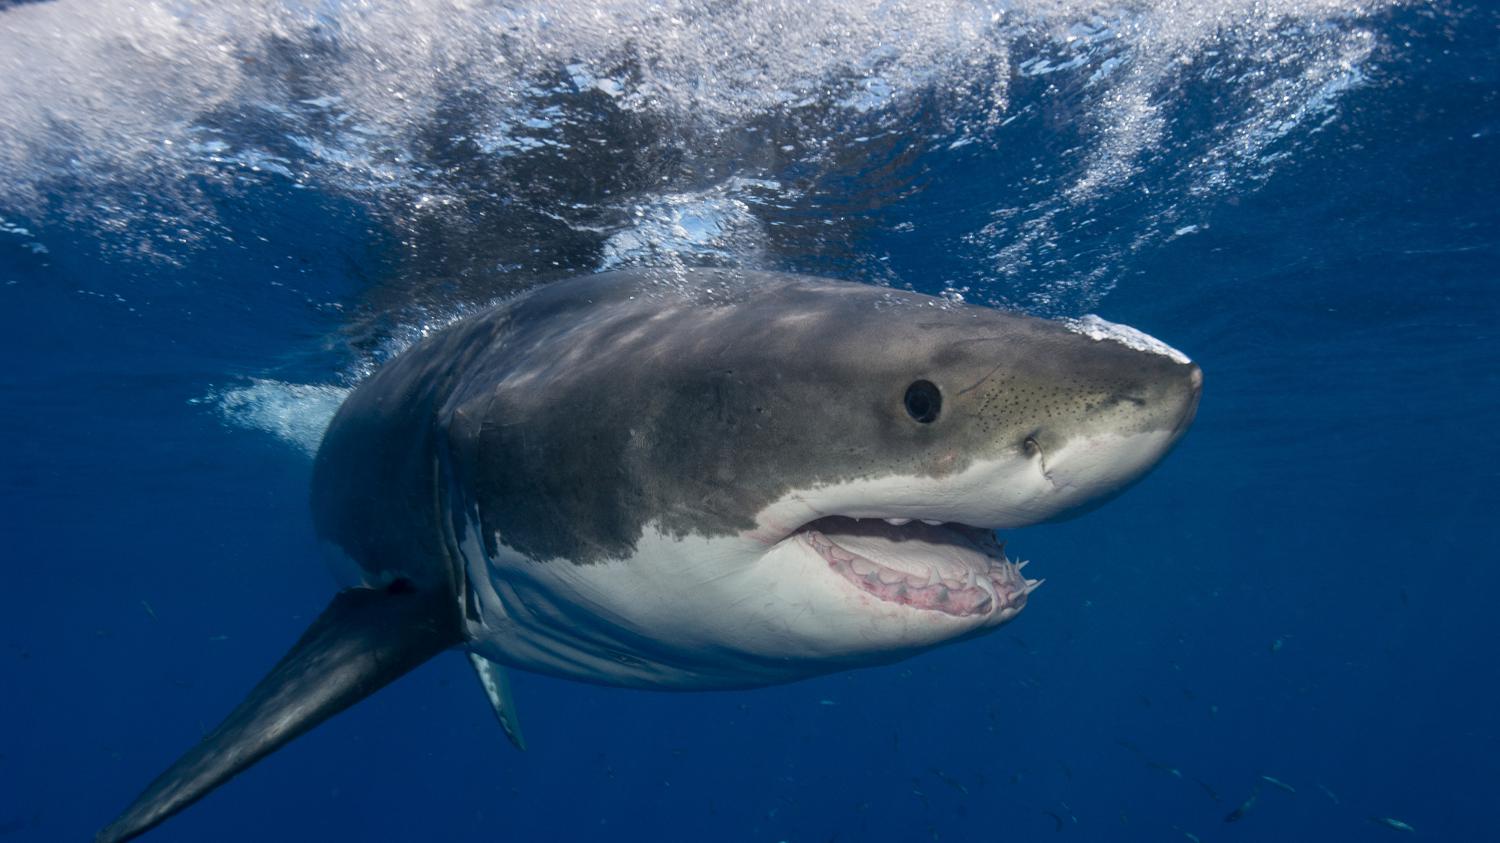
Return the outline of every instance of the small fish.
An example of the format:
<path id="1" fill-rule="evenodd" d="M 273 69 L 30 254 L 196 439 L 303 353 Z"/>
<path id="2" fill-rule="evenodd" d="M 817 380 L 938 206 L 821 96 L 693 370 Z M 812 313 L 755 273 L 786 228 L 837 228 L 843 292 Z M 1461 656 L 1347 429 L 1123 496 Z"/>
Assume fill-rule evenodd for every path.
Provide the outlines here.
<path id="1" fill-rule="evenodd" d="M 1056 825 L 1055 830 L 1059 832 L 1063 831 L 1065 823 L 1063 817 L 1056 813 L 1051 811 L 1045 811 L 1042 813 L 1054 819 Z"/>
<path id="2" fill-rule="evenodd" d="M 1224 817 L 1224 822 L 1229 823 L 1237 822 L 1245 816 L 1254 806 L 1258 798 L 1260 791 L 1259 785 L 1257 785 L 1248 798 L 1228 814 Z"/>
<path id="3" fill-rule="evenodd" d="M 1336 805 L 1342 804 L 1334 792 L 1326 786 L 1321 783 L 1317 783 L 1317 787 Z"/>
<path id="4" fill-rule="evenodd" d="M 1213 801 L 1220 801 L 1220 797 L 1214 788 L 1202 779 L 1194 777 L 1194 781 L 1202 788 Z"/>
<path id="5" fill-rule="evenodd" d="M 1179 779 L 1184 778 L 1180 769 L 1171 766 L 1163 762 L 1153 761 L 1146 762 L 1150 768 L 1163 771 L 1168 773 Z"/>
<path id="6" fill-rule="evenodd" d="M 821 699 L 818 703 L 822 706 L 836 706 L 839 704 L 835 701 L 830 699 Z"/>
<path id="7" fill-rule="evenodd" d="M 1295 794 L 1296 792 L 1294 787 L 1282 781 L 1270 776 L 1262 774 L 1258 777 L 1263 781 L 1279 789 Z"/>
<path id="8" fill-rule="evenodd" d="M 1398 819 L 1387 817 L 1371 817 L 1370 820 L 1376 824 L 1398 831 L 1412 833 L 1416 831 L 1414 827 Z"/>
<path id="9" fill-rule="evenodd" d="M 935 768 L 930 768 L 930 772 L 945 784 L 957 790 L 964 795 L 969 795 L 969 790 L 961 781 L 939 769 Z"/>
<path id="10" fill-rule="evenodd" d="M 140 603 L 150 618 L 154 621 L 159 621 L 158 617 L 151 606 L 146 600 L 142 599 Z"/>

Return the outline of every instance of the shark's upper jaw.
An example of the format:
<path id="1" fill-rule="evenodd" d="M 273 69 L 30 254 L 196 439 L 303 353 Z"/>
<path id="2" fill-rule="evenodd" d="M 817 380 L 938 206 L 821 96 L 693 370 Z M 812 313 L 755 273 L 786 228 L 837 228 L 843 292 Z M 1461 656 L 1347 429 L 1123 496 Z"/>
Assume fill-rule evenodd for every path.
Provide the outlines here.
<path id="1" fill-rule="evenodd" d="M 1025 563 L 1010 562 L 992 531 L 962 524 L 916 520 L 903 517 L 861 519 L 829 515 L 800 526 L 787 540 L 801 543 L 828 564 L 829 570 L 863 593 L 884 602 L 958 618 L 982 620 L 998 614 L 1013 615 L 1021 609 L 1039 581 L 1025 579 L 1020 572 Z"/>

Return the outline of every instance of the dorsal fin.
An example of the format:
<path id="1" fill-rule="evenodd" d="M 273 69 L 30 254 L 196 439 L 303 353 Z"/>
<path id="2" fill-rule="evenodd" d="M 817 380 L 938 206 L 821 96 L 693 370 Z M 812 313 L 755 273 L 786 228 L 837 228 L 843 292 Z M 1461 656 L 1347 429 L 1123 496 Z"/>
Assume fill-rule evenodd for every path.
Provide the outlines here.
<path id="1" fill-rule="evenodd" d="M 527 748 L 524 736 L 521 730 L 516 706 L 512 694 L 508 675 L 504 667 L 476 653 L 470 652 L 469 658 L 505 735 L 516 748 L 523 751 Z"/>
<path id="2" fill-rule="evenodd" d="M 461 643 L 463 635 L 454 598 L 441 592 L 419 591 L 402 580 L 384 589 L 355 588 L 339 593 L 285 656 L 217 728 L 155 780 L 120 817 L 98 834 L 95 843 L 119 843 L 139 836 L 264 757 L 320 723 L 356 703 L 442 651 Z"/>

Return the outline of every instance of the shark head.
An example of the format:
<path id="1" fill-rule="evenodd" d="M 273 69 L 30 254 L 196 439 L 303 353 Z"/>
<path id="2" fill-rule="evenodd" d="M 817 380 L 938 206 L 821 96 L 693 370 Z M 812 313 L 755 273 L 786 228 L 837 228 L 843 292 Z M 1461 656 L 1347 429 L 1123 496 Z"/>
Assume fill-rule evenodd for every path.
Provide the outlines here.
<path id="1" fill-rule="evenodd" d="M 1020 613 L 1036 584 L 1005 556 L 995 533 L 1069 514 L 1111 495 L 1148 472 L 1184 433 L 1197 408 L 1202 372 L 1184 356 L 1139 332 L 1098 319 L 1056 322 L 873 287 L 770 274 L 697 272 L 689 283 L 655 276 L 598 276 L 572 288 L 560 284 L 497 311 L 487 335 L 497 338 L 448 401 L 451 483 L 462 501 L 457 540 L 478 610 L 471 624 L 475 646 L 497 660 L 576 678 L 631 685 L 709 687 L 756 685 L 893 659 L 993 628 Z"/>

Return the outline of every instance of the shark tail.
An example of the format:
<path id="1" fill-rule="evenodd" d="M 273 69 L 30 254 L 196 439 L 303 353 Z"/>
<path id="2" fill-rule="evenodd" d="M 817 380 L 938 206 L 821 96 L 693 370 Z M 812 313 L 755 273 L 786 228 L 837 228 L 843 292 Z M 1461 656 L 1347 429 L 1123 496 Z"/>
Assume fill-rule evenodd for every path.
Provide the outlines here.
<path id="1" fill-rule="evenodd" d="M 119 843 L 138 837 L 305 732 L 370 695 L 442 651 L 463 643 L 463 632 L 451 595 L 438 591 L 421 591 L 400 579 L 383 589 L 355 588 L 340 592 L 297 642 L 223 722 L 148 786 L 126 811 L 96 836 L 96 843 Z"/>

